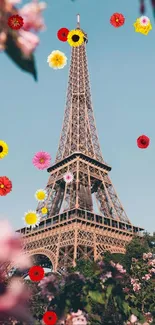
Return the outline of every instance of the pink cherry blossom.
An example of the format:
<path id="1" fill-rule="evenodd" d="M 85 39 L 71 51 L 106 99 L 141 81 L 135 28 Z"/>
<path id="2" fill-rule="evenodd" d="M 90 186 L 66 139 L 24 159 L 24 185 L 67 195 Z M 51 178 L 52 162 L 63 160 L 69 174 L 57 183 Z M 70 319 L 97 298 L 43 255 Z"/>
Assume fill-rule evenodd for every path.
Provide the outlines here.
<path id="1" fill-rule="evenodd" d="M 15 234 L 13 230 L 7 221 L 0 221 L 0 284 L 3 289 L 3 293 L 1 293 L 0 298 L 0 320 L 5 320 L 9 317 L 14 317 L 19 320 L 25 322 L 29 324 L 34 324 L 34 321 L 27 309 L 26 304 L 29 296 L 29 292 L 23 283 L 20 278 L 12 278 L 6 286 L 4 281 L 7 276 L 7 266 L 11 265 L 15 267 L 19 267 L 21 269 L 31 266 L 31 262 L 27 255 L 22 254 L 22 248 L 23 246 L 21 237 L 16 233 Z"/>
<path id="2" fill-rule="evenodd" d="M 39 43 L 39 37 L 34 34 L 33 33 L 22 30 L 19 30 L 19 35 L 17 39 L 17 43 L 19 48 L 21 49 L 25 56 L 30 56 L 31 53 L 34 52 L 34 51 Z"/>
<path id="3" fill-rule="evenodd" d="M 43 10 L 46 8 L 46 3 L 43 2 L 39 3 L 37 2 L 39 1 L 34 1 L 31 3 L 29 3 L 24 6 L 19 12 L 21 16 L 22 16 L 24 20 L 24 24 L 23 29 L 27 31 L 31 30 L 32 29 L 37 32 L 37 31 L 44 30 L 45 28 L 44 21 L 41 15 Z"/>
<path id="4" fill-rule="evenodd" d="M 22 269 L 31 266 L 31 262 L 27 255 L 21 255 L 22 249 L 22 245 L 21 237 L 16 233 L 14 233 L 11 227 L 7 221 L 0 221 L 0 263 L 5 263 L 10 262 L 10 263 L 15 265 Z"/>

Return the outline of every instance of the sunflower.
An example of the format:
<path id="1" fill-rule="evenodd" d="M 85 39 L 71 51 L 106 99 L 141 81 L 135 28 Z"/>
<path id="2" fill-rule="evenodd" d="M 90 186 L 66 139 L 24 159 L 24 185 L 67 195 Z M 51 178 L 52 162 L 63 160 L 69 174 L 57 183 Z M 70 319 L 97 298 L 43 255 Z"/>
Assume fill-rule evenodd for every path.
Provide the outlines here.
<path id="1" fill-rule="evenodd" d="M 27 213 L 26 212 L 24 218 L 23 218 L 25 223 L 27 227 L 31 227 L 33 228 L 39 225 L 40 221 L 40 219 L 37 213 L 36 212 L 36 211 L 29 210 Z"/>
<path id="2" fill-rule="evenodd" d="M 60 69 L 64 68 L 64 67 L 67 63 L 67 58 L 64 53 L 58 50 L 54 50 L 56 51 L 52 51 L 50 55 L 48 57 L 47 62 L 48 62 L 50 67 L 54 69 Z"/>
<path id="3" fill-rule="evenodd" d="M 40 189 L 36 191 L 35 196 L 35 198 L 38 199 L 36 200 L 40 202 L 43 201 L 47 198 L 47 194 L 45 190 L 41 189 Z"/>
<path id="4" fill-rule="evenodd" d="M 84 41 L 84 35 L 82 31 L 80 30 L 72 30 L 68 33 L 67 38 L 67 40 L 70 46 L 74 47 L 78 47 L 78 46 L 82 45 L 82 44 Z"/>
<path id="5" fill-rule="evenodd" d="M 4 141 L 0 140 L 0 159 L 3 159 L 8 153 L 8 146 Z"/>

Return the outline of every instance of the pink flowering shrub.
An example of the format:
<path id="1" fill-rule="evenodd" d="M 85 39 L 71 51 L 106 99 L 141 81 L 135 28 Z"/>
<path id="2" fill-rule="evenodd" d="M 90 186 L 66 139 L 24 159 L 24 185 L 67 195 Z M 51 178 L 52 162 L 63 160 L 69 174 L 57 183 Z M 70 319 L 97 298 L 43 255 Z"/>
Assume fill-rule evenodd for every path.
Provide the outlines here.
<path id="1" fill-rule="evenodd" d="M 0 0 L 0 51 L 5 51 L 14 62 L 22 69 L 33 74 L 35 79 L 37 78 L 34 60 L 33 56 L 33 52 L 34 52 L 39 43 L 39 38 L 34 32 L 38 32 L 45 29 L 44 20 L 43 22 L 42 13 L 46 7 L 46 3 L 42 2 L 39 3 L 37 0 L 33 0 L 32 3 L 25 4 L 22 9 L 17 10 L 14 6 L 22 1 L 18 0 Z M 17 14 L 23 18 L 24 24 L 22 28 L 16 31 L 11 29 L 8 25 L 8 18 L 13 15 L 17 15 Z"/>

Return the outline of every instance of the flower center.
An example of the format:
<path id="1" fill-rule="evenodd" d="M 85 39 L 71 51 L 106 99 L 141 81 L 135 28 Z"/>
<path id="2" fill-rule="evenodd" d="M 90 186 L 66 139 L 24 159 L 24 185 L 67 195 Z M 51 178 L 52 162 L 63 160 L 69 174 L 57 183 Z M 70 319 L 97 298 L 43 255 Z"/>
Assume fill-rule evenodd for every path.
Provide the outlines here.
<path id="1" fill-rule="evenodd" d="M 1 145 L 0 148 L 0 154 L 3 150 L 3 147 Z"/>
<path id="2" fill-rule="evenodd" d="M 45 159 L 44 161 L 44 158 L 41 158 L 40 161 L 40 163 L 44 163 Z"/>
<path id="3" fill-rule="evenodd" d="M 30 214 L 32 213 L 28 214 L 25 218 L 26 223 L 30 225 L 34 225 L 37 221 L 37 216 L 34 214 Z"/>
<path id="4" fill-rule="evenodd" d="M 116 18 L 116 22 L 120 21 L 118 20 L 120 19 Z"/>
<path id="5" fill-rule="evenodd" d="M 4 188 L 4 184 L 0 184 L 0 188 Z"/>
<path id="6" fill-rule="evenodd" d="M 146 23 L 146 19 L 143 19 L 143 23 Z"/>
<path id="7" fill-rule="evenodd" d="M 79 35 L 74 34 L 72 37 L 73 42 L 78 42 L 80 38 Z"/>
<path id="8" fill-rule="evenodd" d="M 146 142 L 143 138 L 141 141 L 142 144 L 146 144 Z"/>
<path id="9" fill-rule="evenodd" d="M 16 18 L 13 20 L 13 24 L 16 26 L 20 25 L 19 24 L 19 22 Z"/>

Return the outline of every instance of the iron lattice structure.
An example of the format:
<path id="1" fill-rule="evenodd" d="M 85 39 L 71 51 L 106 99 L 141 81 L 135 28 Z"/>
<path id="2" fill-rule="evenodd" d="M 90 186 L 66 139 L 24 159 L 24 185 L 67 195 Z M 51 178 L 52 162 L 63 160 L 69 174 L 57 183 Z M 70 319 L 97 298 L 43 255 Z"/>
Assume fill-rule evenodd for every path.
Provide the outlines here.
<path id="1" fill-rule="evenodd" d="M 132 225 L 123 208 L 108 174 L 111 169 L 103 159 L 96 130 L 92 104 L 86 53 L 86 44 L 88 39 L 85 33 L 85 41 L 81 46 L 72 48 L 66 106 L 59 146 L 54 165 L 48 169 L 50 175 L 46 190 L 48 194 L 46 205 L 48 209 L 48 214 L 46 218 L 42 218 L 40 225 L 35 229 L 24 228 L 19 230 L 23 235 L 25 248 L 25 252 L 38 258 L 38 262 L 44 266 L 47 267 L 52 265 L 54 271 L 63 271 L 67 266 L 75 265 L 75 260 L 87 258 L 93 260 L 100 259 L 106 250 L 115 253 L 124 253 L 126 244 L 130 241 L 134 234 L 139 235 L 143 229 Z M 65 183 L 63 177 L 66 172 L 71 172 L 74 176 L 73 182 L 69 184 Z M 41 209 L 45 203 L 38 205 L 37 212 L 41 214 Z M 78 14 L 78 23 L 77 28 L 80 28 Z"/>

